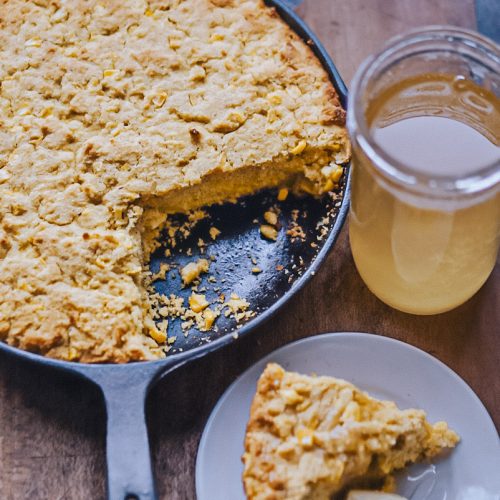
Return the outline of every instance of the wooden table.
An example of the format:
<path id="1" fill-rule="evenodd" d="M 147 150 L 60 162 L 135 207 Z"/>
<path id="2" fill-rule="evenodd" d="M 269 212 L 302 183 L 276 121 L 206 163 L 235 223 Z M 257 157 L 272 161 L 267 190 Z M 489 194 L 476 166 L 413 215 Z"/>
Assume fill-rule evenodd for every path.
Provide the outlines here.
<path id="1" fill-rule="evenodd" d="M 148 402 L 149 424 L 160 499 L 195 499 L 194 468 L 199 438 L 211 410 L 227 386 L 249 366 L 264 355 L 287 342 L 321 332 L 338 331 L 366 331 L 399 339 L 422 348 L 447 364 L 467 381 L 486 405 L 498 428 L 500 423 L 500 265 L 495 271 L 481 291 L 467 303 L 453 312 L 434 317 L 416 317 L 397 312 L 385 306 L 368 291 L 356 272 L 348 244 L 346 226 L 340 240 L 317 276 L 272 320 L 258 331 L 221 351 L 175 372 L 154 389 Z M 0 354 L 0 497 L 5 500 L 34 499 L 102 499 L 105 494 L 105 416 L 99 394 L 87 384 L 61 375 L 25 365 Z M 415 26 L 442 23 L 475 28 L 474 1 L 468 0 L 306 0 L 299 8 L 300 13 L 316 32 L 332 55 L 346 81 L 350 80 L 361 60 L 376 49 L 389 37 Z"/>

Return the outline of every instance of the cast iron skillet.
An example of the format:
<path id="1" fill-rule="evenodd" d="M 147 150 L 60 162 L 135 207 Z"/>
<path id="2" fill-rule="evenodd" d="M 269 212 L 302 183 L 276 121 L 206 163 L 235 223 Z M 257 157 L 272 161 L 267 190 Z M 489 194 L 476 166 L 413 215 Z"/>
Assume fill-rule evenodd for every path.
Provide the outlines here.
<path id="1" fill-rule="evenodd" d="M 248 333 L 266 321 L 300 289 L 316 271 L 336 241 L 348 209 L 348 176 L 346 174 L 337 200 L 326 197 L 317 201 L 309 197 L 291 198 L 280 204 L 280 234 L 277 242 L 272 243 L 260 237 L 259 228 L 264 210 L 276 203 L 276 192 L 262 192 L 235 203 L 207 208 L 211 219 L 200 223 L 186 240 L 179 245 L 168 261 L 180 266 L 202 251 L 197 245 L 198 237 L 207 240 L 208 227 L 215 226 L 222 231 L 220 237 L 202 247 L 205 254 L 217 257 L 211 267 L 211 273 L 217 280 L 216 286 L 205 277 L 201 287 L 207 287 L 207 295 L 234 292 L 248 300 L 257 315 L 242 325 L 236 325 L 235 321 L 222 315 L 217 322 L 218 330 L 203 334 L 193 329 L 186 337 L 180 329 L 180 321 L 174 321 L 173 328 L 177 338 L 166 358 L 159 361 L 103 365 L 81 364 L 51 359 L 12 347 L 0 342 L 0 349 L 28 361 L 78 375 L 96 384 L 102 390 L 107 412 L 107 449 L 108 499 L 113 500 L 153 500 L 157 498 L 152 469 L 145 415 L 145 401 L 150 388 L 162 377 L 188 362 L 201 357 Z M 347 90 L 336 68 L 317 38 L 298 16 L 280 0 L 266 0 L 301 37 L 308 42 L 329 75 L 346 109 Z M 155 282 L 156 289 L 163 294 L 179 293 L 178 273 L 168 273 L 166 280 Z M 294 241 L 284 233 L 296 216 L 306 236 Z M 155 272 L 164 258 L 164 249 L 160 249 L 152 256 L 151 267 Z M 250 271 L 256 264 L 263 270 L 257 274 Z M 185 290 L 180 292 L 186 297 L 191 291 Z M 185 255 L 188 248 L 193 252 L 192 256 Z"/>

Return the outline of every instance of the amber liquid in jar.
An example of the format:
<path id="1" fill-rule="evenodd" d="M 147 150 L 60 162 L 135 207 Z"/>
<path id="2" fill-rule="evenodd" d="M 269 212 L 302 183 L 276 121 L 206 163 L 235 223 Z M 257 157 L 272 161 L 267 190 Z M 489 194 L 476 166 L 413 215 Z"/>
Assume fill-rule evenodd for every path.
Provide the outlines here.
<path id="1" fill-rule="evenodd" d="M 498 192 L 471 199 L 447 200 L 424 200 L 400 189 L 376 172 L 370 161 L 359 148 L 354 148 L 352 186 L 352 202 L 350 218 L 350 241 L 355 263 L 362 278 L 375 295 L 394 308 L 416 314 L 434 314 L 449 310 L 464 302 L 482 286 L 494 267 L 499 243 L 500 199 Z M 401 81 L 386 90 L 370 103 L 366 113 L 367 123 L 375 143 L 393 158 L 415 173 L 437 178 L 467 176 L 497 161 L 500 167 L 500 101 L 494 94 L 464 78 L 442 74 L 425 74 Z"/>

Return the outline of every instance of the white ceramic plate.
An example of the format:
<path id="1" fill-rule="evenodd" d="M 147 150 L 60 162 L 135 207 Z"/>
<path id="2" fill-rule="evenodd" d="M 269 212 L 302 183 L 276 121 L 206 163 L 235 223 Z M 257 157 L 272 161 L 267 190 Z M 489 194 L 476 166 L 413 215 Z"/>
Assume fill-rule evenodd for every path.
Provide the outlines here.
<path id="1" fill-rule="evenodd" d="M 430 421 L 446 420 L 461 437 L 461 442 L 452 453 L 431 465 L 418 465 L 410 468 L 398 477 L 398 493 L 414 500 L 500 500 L 500 440 L 494 425 L 482 403 L 466 383 L 444 364 L 428 354 L 407 344 L 381 336 L 359 333 L 334 333 L 315 336 L 284 346 L 253 365 L 228 388 L 215 407 L 206 425 L 199 447 L 196 466 L 196 488 L 198 500 L 245 500 L 241 479 L 243 469 L 241 459 L 245 429 L 251 403 L 259 376 L 268 362 L 278 362 L 286 369 L 308 374 L 314 372 L 320 375 L 328 375 L 348 380 L 375 397 L 395 401 L 400 408 L 417 407 L 425 410 Z"/>

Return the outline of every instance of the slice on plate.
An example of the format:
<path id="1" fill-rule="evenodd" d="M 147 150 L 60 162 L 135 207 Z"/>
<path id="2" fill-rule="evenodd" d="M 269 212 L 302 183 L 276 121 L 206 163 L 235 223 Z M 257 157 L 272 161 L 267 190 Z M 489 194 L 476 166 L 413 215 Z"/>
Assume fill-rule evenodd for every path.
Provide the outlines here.
<path id="1" fill-rule="evenodd" d="M 393 402 L 376 400 L 346 381 L 329 377 L 308 376 L 286 371 L 277 364 L 269 364 L 261 375 L 253 402 L 245 440 L 245 452 L 242 458 L 245 465 L 243 479 L 248 499 L 326 500 L 347 487 L 390 478 L 392 472 L 414 462 L 434 457 L 444 449 L 454 447 L 459 440 L 458 435 L 447 427 L 445 421 L 430 425 L 421 409 L 400 410 Z"/>

